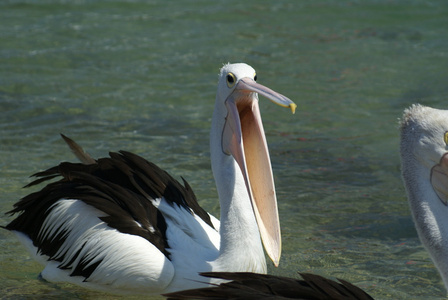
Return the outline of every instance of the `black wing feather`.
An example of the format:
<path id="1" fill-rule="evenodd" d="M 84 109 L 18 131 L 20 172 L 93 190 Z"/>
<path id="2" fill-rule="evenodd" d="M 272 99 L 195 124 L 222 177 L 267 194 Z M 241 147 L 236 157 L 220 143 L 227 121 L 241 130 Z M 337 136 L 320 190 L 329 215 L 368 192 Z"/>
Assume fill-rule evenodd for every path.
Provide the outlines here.
<path id="1" fill-rule="evenodd" d="M 373 298 L 361 289 L 343 280 L 334 281 L 321 276 L 305 273 L 300 273 L 303 280 L 284 277 L 254 273 L 238 272 L 208 272 L 206 273 L 201 273 L 202 276 L 230 280 L 230 282 L 206 288 L 195 289 L 176 292 L 164 295 L 171 299 L 231 299 L 235 300 L 250 299 L 274 299 L 278 300 L 285 299 L 333 300 L 372 300 Z"/>
<path id="2" fill-rule="evenodd" d="M 159 167 L 132 153 L 124 151 L 117 153 L 110 153 L 110 157 L 98 159 L 96 163 L 88 164 L 63 162 L 56 166 L 33 175 L 36 179 L 25 187 L 33 186 L 60 176 L 60 180 L 50 183 L 39 191 L 32 193 L 18 201 L 8 214 L 21 213 L 4 228 L 21 232 L 29 236 L 40 253 L 49 256 L 49 259 L 62 262 L 61 254 L 56 256 L 60 247 L 64 242 L 69 232 L 59 229 L 57 236 L 47 237 L 39 233 L 54 204 L 62 199 L 78 199 L 91 206 L 105 213 L 100 219 L 120 232 L 139 236 L 146 239 L 154 245 L 169 258 L 168 245 L 166 241 L 166 221 L 150 200 L 163 197 L 172 205 L 177 205 L 197 215 L 213 228 L 213 225 L 207 212 L 200 207 L 191 188 L 183 178 L 184 186 Z M 90 264 L 92 258 L 83 257 L 78 265 L 73 268 L 71 276 L 83 276 L 87 279 L 101 261 Z M 60 269 L 70 268 L 71 262 L 59 265 Z M 79 255 L 80 251 L 72 258 L 72 262 Z"/>

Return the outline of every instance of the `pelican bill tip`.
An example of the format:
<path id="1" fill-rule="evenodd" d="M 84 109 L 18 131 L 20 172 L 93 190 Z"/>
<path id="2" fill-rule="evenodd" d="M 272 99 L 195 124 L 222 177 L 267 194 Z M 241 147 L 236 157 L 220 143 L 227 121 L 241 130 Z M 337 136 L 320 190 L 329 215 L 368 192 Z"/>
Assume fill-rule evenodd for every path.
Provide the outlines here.
<path id="1" fill-rule="evenodd" d="M 295 114 L 295 109 L 296 111 L 297 105 L 295 103 L 291 103 L 289 106 L 291 110 L 292 114 Z"/>
<path id="2" fill-rule="evenodd" d="M 269 253 L 267 250 L 268 255 L 270 259 L 276 268 L 277 267 L 278 267 L 280 262 L 281 252 L 281 244 L 278 249 L 278 252 L 274 253 Z"/>

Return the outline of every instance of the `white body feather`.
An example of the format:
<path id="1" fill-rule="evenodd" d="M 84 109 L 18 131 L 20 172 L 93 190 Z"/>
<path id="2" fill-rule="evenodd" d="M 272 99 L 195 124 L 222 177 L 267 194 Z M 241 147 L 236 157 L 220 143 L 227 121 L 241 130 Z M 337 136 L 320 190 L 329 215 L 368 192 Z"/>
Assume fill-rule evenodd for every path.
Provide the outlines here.
<path id="1" fill-rule="evenodd" d="M 48 261 L 48 257 L 40 255 L 29 237 L 20 232 L 14 232 L 19 239 L 45 268 L 41 274 L 44 279 L 53 282 L 67 282 L 102 291 L 125 294 L 158 294 L 206 286 L 205 282 L 221 282 L 217 279 L 209 279 L 199 276 L 199 272 L 220 270 L 266 272 L 265 260 L 257 232 L 253 233 L 256 238 L 241 239 L 241 230 L 231 232 L 239 242 L 247 245 L 243 256 L 230 251 L 219 259 L 220 234 L 195 215 L 181 208 L 168 204 L 162 199 L 158 199 L 154 202 L 167 221 L 167 238 L 171 260 L 167 259 L 154 245 L 139 236 L 124 234 L 106 225 L 100 218 L 105 214 L 79 200 L 68 199 L 57 202 L 56 206 L 48 216 L 46 230 L 42 234 L 53 236 L 64 230 L 70 230 L 72 234 L 65 241 L 59 251 L 64 258 L 64 262 Z M 96 258 L 92 262 L 103 260 L 86 282 L 82 276 L 70 276 L 71 271 L 58 268 L 59 265 L 68 262 L 80 250 Z M 212 221 L 215 227 L 219 228 L 220 222 L 210 215 Z M 255 240 L 259 251 L 250 243 Z M 74 260 L 73 265 L 79 263 Z"/>

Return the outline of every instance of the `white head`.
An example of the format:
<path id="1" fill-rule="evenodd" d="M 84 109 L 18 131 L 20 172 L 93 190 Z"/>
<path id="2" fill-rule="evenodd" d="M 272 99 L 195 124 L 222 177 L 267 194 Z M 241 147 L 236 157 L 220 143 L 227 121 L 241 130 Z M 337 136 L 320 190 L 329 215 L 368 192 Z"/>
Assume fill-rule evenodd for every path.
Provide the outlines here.
<path id="1" fill-rule="evenodd" d="M 228 113 L 226 106 L 226 102 L 234 101 L 238 100 L 238 105 L 239 105 L 253 101 L 258 101 L 258 93 L 275 103 L 281 106 L 290 108 L 293 114 L 295 113 L 296 105 L 288 98 L 260 84 L 256 83 L 257 79 L 256 71 L 250 66 L 244 63 L 236 63 L 234 64 L 225 64 L 220 70 L 215 107 L 215 113 L 218 113 L 221 119 L 226 117 Z"/>
<path id="2" fill-rule="evenodd" d="M 448 141 L 448 111 L 433 108 L 415 104 L 404 111 L 400 126 L 401 132 L 401 148 L 407 155 L 411 155 L 416 159 L 420 161 L 429 168 L 440 161 L 443 154 L 448 151 L 447 143 Z"/>

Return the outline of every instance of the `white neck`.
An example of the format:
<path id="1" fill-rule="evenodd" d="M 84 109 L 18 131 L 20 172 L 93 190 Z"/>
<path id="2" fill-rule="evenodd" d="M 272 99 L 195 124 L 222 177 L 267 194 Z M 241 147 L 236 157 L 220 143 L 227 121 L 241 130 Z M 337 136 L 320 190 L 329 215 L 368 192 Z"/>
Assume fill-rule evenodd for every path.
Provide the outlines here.
<path id="1" fill-rule="evenodd" d="M 211 162 L 220 202 L 220 232 L 221 238 L 219 255 L 217 259 L 211 263 L 214 271 L 248 271 L 262 273 L 266 273 L 266 262 L 258 228 L 244 180 L 243 176 L 238 165 L 233 157 L 223 153 L 221 143 L 222 130 L 225 120 L 219 117 L 216 108 L 213 116 L 210 137 Z"/>
<path id="2" fill-rule="evenodd" d="M 448 212 L 448 208 L 440 201 L 431 184 L 430 179 L 430 170 L 414 159 L 407 159 L 406 154 L 402 164 L 402 172 L 413 217 L 420 239 L 429 253 L 434 263 L 438 269 L 446 286 L 448 287 L 448 220 L 447 216 Z"/>

